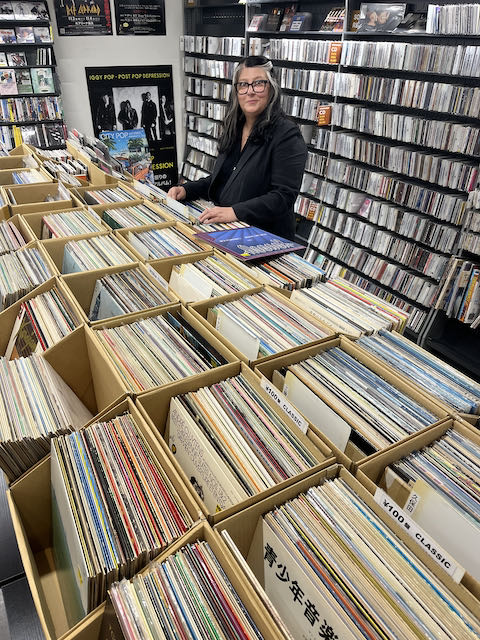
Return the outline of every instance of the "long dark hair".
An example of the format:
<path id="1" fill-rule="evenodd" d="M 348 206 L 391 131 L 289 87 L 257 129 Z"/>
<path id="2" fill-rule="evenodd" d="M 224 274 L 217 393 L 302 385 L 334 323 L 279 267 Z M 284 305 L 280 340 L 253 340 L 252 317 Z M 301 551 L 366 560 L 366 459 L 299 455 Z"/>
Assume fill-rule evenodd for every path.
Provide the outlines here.
<path id="1" fill-rule="evenodd" d="M 235 143 L 239 129 L 245 121 L 245 117 L 239 105 L 237 93 L 235 89 L 235 85 L 243 68 L 248 67 L 257 67 L 265 71 L 268 80 L 270 84 L 270 98 L 266 108 L 258 117 L 249 138 L 254 141 L 259 141 L 268 137 L 277 119 L 284 114 L 280 104 L 281 92 L 279 84 L 275 76 L 272 62 L 264 56 L 248 56 L 238 64 L 233 74 L 232 87 L 227 113 L 223 125 L 223 130 L 219 142 L 219 153 L 228 152 Z"/>

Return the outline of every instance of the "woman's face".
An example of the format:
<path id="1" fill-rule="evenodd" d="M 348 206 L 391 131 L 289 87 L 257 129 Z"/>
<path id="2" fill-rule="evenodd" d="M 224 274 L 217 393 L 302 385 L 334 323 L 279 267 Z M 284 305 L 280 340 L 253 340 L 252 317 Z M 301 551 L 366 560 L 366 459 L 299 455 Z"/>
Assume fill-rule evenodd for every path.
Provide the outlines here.
<path id="1" fill-rule="evenodd" d="M 269 82 L 262 93 L 257 93 L 253 91 L 253 87 L 249 85 L 247 94 L 237 94 L 239 105 L 244 115 L 256 118 L 264 111 L 267 106 L 269 100 L 271 89 Z M 236 82 L 246 82 L 251 83 L 257 80 L 268 80 L 266 72 L 262 69 L 258 67 L 244 67 L 237 78 Z"/>

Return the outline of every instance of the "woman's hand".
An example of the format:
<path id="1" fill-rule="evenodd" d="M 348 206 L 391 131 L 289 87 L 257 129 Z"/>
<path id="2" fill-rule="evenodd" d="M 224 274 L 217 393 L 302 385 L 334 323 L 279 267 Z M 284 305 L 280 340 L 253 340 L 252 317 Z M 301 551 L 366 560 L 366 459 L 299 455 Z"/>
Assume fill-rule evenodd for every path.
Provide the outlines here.
<path id="1" fill-rule="evenodd" d="M 199 218 L 200 223 L 224 223 L 231 222 L 239 220 L 238 219 L 233 208 L 231 207 L 220 207 L 216 206 L 211 208 L 205 209 Z"/>
<path id="2" fill-rule="evenodd" d="M 175 200 L 184 200 L 186 197 L 186 191 L 184 187 L 180 186 L 175 186 L 170 188 L 167 194 L 167 195 Z"/>

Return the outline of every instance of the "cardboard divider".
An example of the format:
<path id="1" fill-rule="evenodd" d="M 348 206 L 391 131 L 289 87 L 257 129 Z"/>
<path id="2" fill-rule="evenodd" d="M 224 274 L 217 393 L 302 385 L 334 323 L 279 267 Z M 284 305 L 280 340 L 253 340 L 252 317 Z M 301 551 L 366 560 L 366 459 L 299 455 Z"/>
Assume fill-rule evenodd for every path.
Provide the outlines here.
<path id="1" fill-rule="evenodd" d="M 84 163 L 87 164 L 89 180 L 92 185 L 100 185 L 115 186 L 118 184 L 119 180 L 108 174 L 97 166 L 90 160 L 88 160 Z"/>
<path id="2" fill-rule="evenodd" d="M 244 363 L 237 362 L 230 366 L 230 369 L 223 374 L 217 369 L 212 370 L 201 381 L 199 377 L 189 379 L 185 379 L 172 385 L 139 395 L 136 399 L 136 403 L 154 433 L 163 440 L 171 458 L 184 482 L 189 483 L 188 477 L 169 448 L 166 439 L 168 435 L 168 420 L 170 401 L 173 397 L 197 390 L 202 387 L 209 386 L 226 379 L 242 373 L 250 384 L 267 404 L 290 428 L 306 446 L 319 463 L 314 467 L 292 478 L 286 480 L 223 510 L 214 513 L 209 511 L 200 497 L 197 498 L 203 512 L 207 514 L 211 524 L 216 523 L 260 500 L 264 497 L 278 492 L 282 488 L 288 486 L 297 480 L 307 476 L 335 462 L 331 449 L 313 432 L 309 430 L 305 436 L 290 418 L 279 413 L 276 405 L 260 386 L 258 378 Z"/>
<path id="3" fill-rule="evenodd" d="M 475 425 L 480 416 L 480 402 L 476 414 L 460 414 L 457 409 L 449 405 L 444 401 L 436 396 L 432 394 L 429 394 L 434 402 L 444 411 L 451 415 L 455 414 L 462 415 L 460 416 Z M 407 383 L 410 381 L 409 377 L 400 370 L 396 368 L 392 365 L 384 361 L 376 355 L 364 349 L 369 353 L 370 357 L 386 369 L 392 372 L 400 379 Z M 391 331 L 391 335 L 403 337 L 396 331 Z M 417 388 L 422 389 L 422 387 L 413 382 Z M 429 356 L 434 355 L 427 352 Z M 441 361 L 441 357 L 437 359 Z M 476 382 L 473 379 L 472 382 Z"/>
<path id="4" fill-rule="evenodd" d="M 160 285 L 148 271 L 142 263 L 135 263 L 130 266 L 119 266 L 91 272 L 81 272 L 64 275 L 62 279 L 70 295 L 74 299 L 81 310 L 81 316 L 84 322 L 89 322 L 91 326 L 104 325 L 106 320 L 99 320 L 92 322 L 89 321 L 89 312 L 96 283 L 98 280 L 108 274 L 117 273 L 137 269 L 145 275 L 155 288 L 159 289 Z M 176 305 L 178 301 L 177 297 L 167 290 L 164 291 L 171 301 L 163 305 L 150 308 L 158 311 L 164 308 Z M 138 315 L 138 311 L 106 319 L 109 320 L 121 320 L 125 321 L 132 316 Z"/>
<path id="5" fill-rule="evenodd" d="M 160 230 L 170 228 L 175 228 L 201 247 L 200 250 L 180 255 L 188 256 L 193 255 L 197 257 L 205 257 L 212 254 L 211 248 L 208 245 L 193 238 L 192 234 L 188 229 L 188 227 L 178 222 L 167 222 L 163 223 L 146 225 L 132 229 L 118 229 L 114 232 L 129 249 L 141 261 L 155 264 L 164 260 L 170 260 L 175 257 L 181 256 L 168 256 L 164 258 L 149 258 L 144 255 L 134 246 L 129 237 L 131 233 L 140 233 L 156 229 Z"/>
<path id="6" fill-rule="evenodd" d="M 472 441 L 476 446 L 480 446 L 480 433 L 469 424 L 455 418 L 449 418 L 441 423 L 411 437 L 407 440 L 396 445 L 383 452 L 378 453 L 358 465 L 355 476 L 369 492 L 374 495 L 378 487 L 384 490 L 402 509 L 409 496 L 409 492 L 405 486 L 386 477 L 386 470 L 389 465 L 397 462 L 412 453 L 428 446 L 440 438 L 450 429 L 457 432 Z M 464 567 L 467 572 L 463 577 L 461 583 L 480 600 L 480 582 L 468 573 L 468 567 Z M 449 522 L 444 522 L 446 528 Z M 423 547 L 418 544 L 419 549 Z"/>
<path id="7" fill-rule="evenodd" d="M 39 241 L 39 243 L 50 257 L 59 273 L 63 273 L 62 269 L 63 265 L 64 253 L 65 245 L 69 242 L 94 237 L 112 235 L 107 231 L 96 233 L 86 234 L 80 238 L 76 237 L 60 238 L 55 238 Z M 131 259 L 131 262 L 120 265 L 113 265 L 109 267 L 102 267 L 90 270 L 90 272 L 96 272 L 104 270 L 111 270 L 120 266 L 129 266 L 138 262 L 137 258 L 122 243 L 122 247 Z"/>
<path id="8" fill-rule="evenodd" d="M 41 241 L 36 240 L 32 243 L 29 243 L 26 248 L 36 248 L 40 254 L 46 264 L 50 270 L 53 276 L 60 275 L 60 271 L 52 258 L 50 254 L 43 245 Z M 20 252 L 23 248 L 19 250 Z"/>
<path id="9" fill-rule="evenodd" d="M 73 195 L 68 199 L 60 199 L 48 200 L 48 198 L 58 198 L 59 194 L 59 183 L 54 182 L 12 186 L 7 189 L 8 202 L 12 215 L 17 214 L 37 213 L 45 211 L 50 212 L 77 207 L 81 204 Z"/>
<path id="10" fill-rule="evenodd" d="M 113 231 L 119 229 L 127 229 L 129 230 L 141 228 L 145 225 L 138 225 L 131 227 L 119 227 L 114 221 L 109 219 L 109 212 L 113 210 L 128 208 L 124 203 L 114 203 L 107 208 L 103 208 L 97 212 L 102 218 L 105 224 Z M 158 222 L 155 224 L 163 224 L 171 221 L 170 216 L 163 216 L 154 208 L 151 205 L 148 201 L 145 201 L 141 204 L 152 211 L 152 213 L 158 215 Z M 95 210 L 99 207 L 91 207 Z M 127 205 L 130 206 L 141 206 L 139 205 Z"/>
<path id="11" fill-rule="evenodd" d="M 189 312 L 180 302 L 166 308 L 152 309 L 136 313 L 129 316 L 127 320 L 122 316 L 113 319 L 96 322 L 91 328 L 94 333 L 99 330 L 133 323 L 148 318 L 164 315 L 168 312 L 174 313 L 176 312 L 180 313 L 190 325 L 213 347 L 226 359 L 227 363 L 192 376 L 188 376 L 185 380 L 200 380 L 199 386 L 206 386 L 209 382 L 202 382 L 208 380 L 212 371 L 219 372 L 219 376 L 229 375 L 228 372 L 232 370 L 232 363 L 238 362 L 235 357 L 223 344 L 210 334 L 205 329 Z M 174 381 L 140 392 L 132 392 L 126 380 L 124 383 L 129 391 L 133 395 L 139 396 L 154 390 L 162 388 L 170 388 L 177 385 L 180 381 Z M 112 368 L 117 370 L 107 350 L 102 346 L 104 356 Z"/>
<path id="12" fill-rule="evenodd" d="M 21 155 L 14 155 L 4 156 L 0 157 L 0 170 L 11 169 L 26 168 L 25 159 L 30 156 L 26 154 Z"/>
<path id="13" fill-rule="evenodd" d="M 255 370 L 256 374 L 267 379 L 284 395 L 279 385 L 283 382 L 283 377 L 279 377 L 277 372 L 291 365 L 295 364 L 335 347 L 339 347 L 366 366 L 375 373 L 433 413 L 438 419 L 434 424 L 445 419 L 449 416 L 448 412 L 440 408 L 431 397 L 412 384 L 405 382 L 375 359 L 371 358 L 368 353 L 346 337 L 340 336 L 309 347 L 299 349 L 295 352 L 279 356 L 256 365 Z M 343 453 L 317 425 L 311 425 L 311 429 L 326 441 L 332 449 L 339 460 L 348 468 L 354 470 L 359 462 L 369 458 L 365 454 L 350 438 Z M 355 423 L 346 415 L 328 398 L 321 396 L 318 397 L 354 429 Z M 395 442 L 384 450 L 397 446 Z M 400 441 L 401 442 L 413 436 L 408 436 Z M 424 428 L 429 429 L 430 425 Z"/>
<path id="14" fill-rule="evenodd" d="M 298 345 L 272 355 L 250 359 L 238 348 L 229 340 L 226 339 L 215 326 L 216 318 L 214 314 L 211 310 L 216 305 L 236 300 L 251 294 L 244 291 L 231 294 L 206 301 L 190 304 L 189 308 L 193 315 L 199 319 L 218 339 L 223 341 L 230 350 L 241 360 L 253 368 L 259 364 L 270 360 L 284 354 L 292 353 L 311 345 L 320 344 L 332 338 L 336 335 L 331 329 L 323 325 L 315 318 L 305 313 L 298 307 L 289 302 L 288 298 L 276 290 L 269 287 L 262 286 L 262 290 L 266 291 L 276 299 L 282 305 L 293 310 L 307 321 L 312 324 L 324 330 L 327 334 L 324 338 L 320 338 L 302 345 Z"/>
<path id="15" fill-rule="evenodd" d="M 68 300 L 72 307 L 74 313 L 77 326 L 81 326 L 84 321 L 82 312 L 78 304 L 60 278 L 55 276 L 33 290 L 18 301 L 1 312 L 0 313 L 0 356 L 4 356 L 13 329 L 22 303 L 50 290 L 54 287 L 60 290 Z"/>
<path id="16" fill-rule="evenodd" d="M 16 536 L 26 575 L 43 630 L 48 640 L 56 639 L 70 632 L 67 615 L 62 598 L 62 577 L 55 563 L 53 550 L 52 512 L 51 495 L 50 456 L 47 456 L 10 486 L 8 493 L 8 501 Z M 140 430 L 174 486 L 193 521 L 198 522 L 203 516 L 190 488 L 181 481 L 175 469 L 165 455 L 162 446 L 157 443 L 147 424 L 131 399 L 127 397 L 96 416 L 89 424 L 108 420 L 129 411 Z M 92 612 L 72 629 L 72 633 L 86 625 L 95 624 L 99 611 L 104 610 L 104 605 Z M 170 551 L 164 550 L 167 555 Z M 198 528 L 194 525 L 193 530 Z"/>
<path id="17" fill-rule="evenodd" d="M 214 527 L 214 532 L 220 535 L 222 531 L 228 532 L 242 556 L 246 559 L 251 549 L 260 546 L 255 558 L 257 560 L 254 572 L 263 589 L 264 579 L 262 574 L 263 564 L 263 550 L 261 546 L 261 540 L 255 537 L 258 522 L 262 516 L 278 506 L 306 491 L 311 487 L 323 484 L 323 482 L 339 477 L 364 501 L 387 526 L 436 576 L 464 605 L 469 611 L 478 617 L 478 600 L 461 584 L 457 584 L 408 536 L 400 525 L 387 517 L 384 512 L 365 488 L 353 475 L 340 465 L 333 465 L 312 475 L 269 497 L 218 523 Z M 239 571 L 248 579 L 240 564 L 236 563 Z M 279 611 L 280 617 L 283 612 Z"/>
<path id="18" fill-rule="evenodd" d="M 53 215 L 60 213 L 81 212 L 89 213 L 91 217 L 95 216 L 98 218 L 98 222 L 101 228 L 97 233 L 105 232 L 109 232 L 110 228 L 103 221 L 99 215 L 92 211 L 88 212 L 86 207 L 81 206 L 79 207 L 68 208 L 64 210 L 45 211 L 38 213 L 31 213 L 22 215 L 24 221 L 29 227 L 34 238 L 41 240 L 42 238 L 42 229 L 43 225 L 42 223 L 44 216 Z M 88 237 L 93 234 L 89 233 L 87 234 L 77 234 L 69 236 L 70 239 L 84 237 Z"/>
<path id="19" fill-rule="evenodd" d="M 275 621 L 268 612 L 247 580 L 243 578 L 232 558 L 230 553 L 222 539 L 214 532 L 206 522 L 201 522 L 171 546 L 168 550 L 157 557 L 156 562 L 163 561 L 186 545 L 199 541 L 205 541 L 209 544 L 226 576 L 230 581 L 254 622 L 262 636 L 266 640 L 284 640 L 285 636 L 280 631 Z M 68 633 L 59 640 L 124 640 L 124 636 L 109 597 L 106 603 L 94 611 Z M 139 573 L 145 573 L 148 568 Z"/>

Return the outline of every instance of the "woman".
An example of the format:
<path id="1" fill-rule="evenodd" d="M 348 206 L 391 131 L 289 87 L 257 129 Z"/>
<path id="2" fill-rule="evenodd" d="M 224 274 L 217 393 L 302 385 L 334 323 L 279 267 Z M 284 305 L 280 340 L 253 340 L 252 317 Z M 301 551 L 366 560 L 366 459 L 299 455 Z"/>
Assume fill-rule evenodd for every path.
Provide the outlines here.
<path id="1" fill-rule="evenodd" d="M 171 188 L 168 195 L 178 200 L 204 198 L 213 201 L 216 206 L 205 210 L 199 219 L 201 223 L 224 223 L 239 220 L 292 240 L 295 229 L 294 203 L 300 187 L 307 153 L 306 147 L 297 125 L 287 119 L 280 105 L 280 88 L 274 76 L 272 62 L 263 56 L 251 56 L 244 59 L 235 70 L 231 98 L 219 144 L 219 154 L 211 176 Z"/>
<path id="2" fill-rule="evenodd" d="M 128 100 L 121 102 L 120 109 L 118 116 L 118 120 L 122 125 L 123 130 L 131 130 L 136 128 L 138 123 L 138 116 L 136 110 L 132 108 L 130 101 Z"/>

